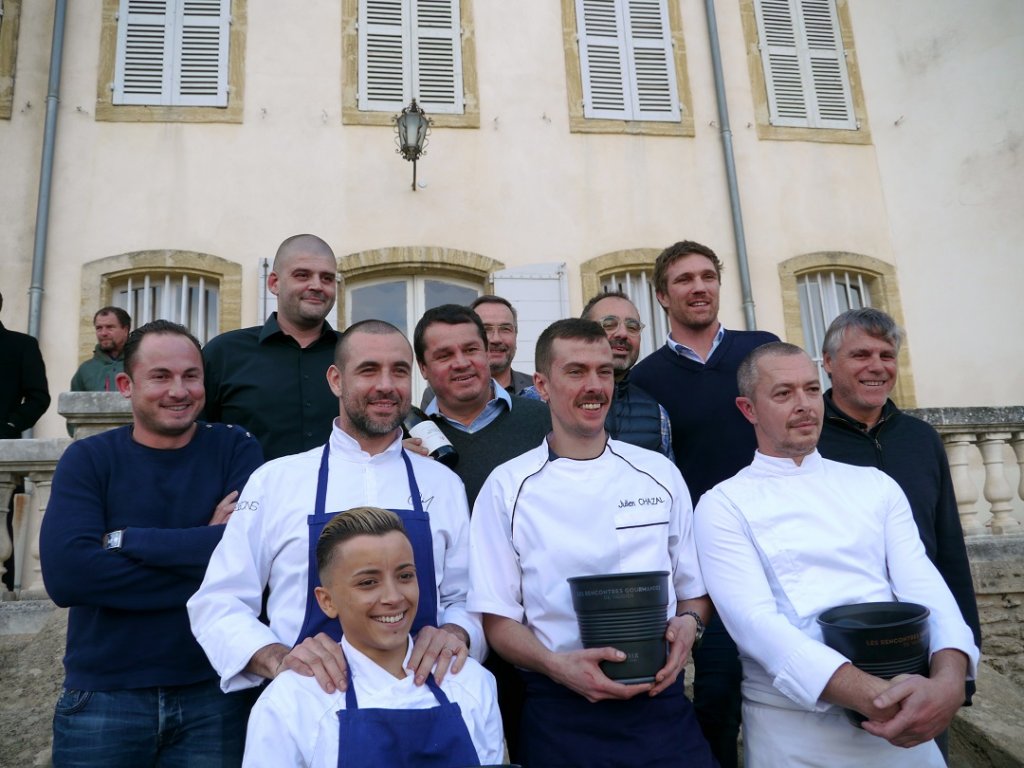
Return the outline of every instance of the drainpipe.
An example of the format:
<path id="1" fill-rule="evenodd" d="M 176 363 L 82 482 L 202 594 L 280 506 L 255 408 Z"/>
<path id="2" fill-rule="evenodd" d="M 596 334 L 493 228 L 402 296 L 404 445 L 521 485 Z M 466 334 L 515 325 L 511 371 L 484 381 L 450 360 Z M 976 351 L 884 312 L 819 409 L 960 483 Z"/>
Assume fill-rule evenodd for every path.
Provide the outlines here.
<path id="1" fill-rule="evenodd" d="M 756 330 L 756 321 L 751 286 L 743 222 L 732 141 L 732 134 L 729 121 L 717 24 L 713 0 L 705 0 L 706 13 L 722 142 L 738 262 L 746 330 Z"/>
<path id="2" fill-rule="evenodd" d="M 28 334 L 38 339 L 40 332 L 41 307 L 45 262 L 56 129 L 66 11 L 66 0 L 56 0 L 52 43 L 42 157 L 38 196 L 31 283 L 29 291 L 30 300 Z"/>

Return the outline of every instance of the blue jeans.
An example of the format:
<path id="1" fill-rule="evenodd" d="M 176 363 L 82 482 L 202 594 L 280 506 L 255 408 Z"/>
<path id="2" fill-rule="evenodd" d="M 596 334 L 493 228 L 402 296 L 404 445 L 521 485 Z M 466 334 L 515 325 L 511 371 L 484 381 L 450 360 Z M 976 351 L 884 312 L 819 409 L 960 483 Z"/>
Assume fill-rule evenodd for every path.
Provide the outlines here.
<path id="1" fill-rule="evenodd" d="M 147 766 L 166 768 L 224 768 L 241 766 L 248 714 L 258 690 L 227 694 L 221 693 L 217 680 L 185 686 L 99 691 L 63 690 L 56 706 L 53 724 L 53 768 L 143 768 Z"/>

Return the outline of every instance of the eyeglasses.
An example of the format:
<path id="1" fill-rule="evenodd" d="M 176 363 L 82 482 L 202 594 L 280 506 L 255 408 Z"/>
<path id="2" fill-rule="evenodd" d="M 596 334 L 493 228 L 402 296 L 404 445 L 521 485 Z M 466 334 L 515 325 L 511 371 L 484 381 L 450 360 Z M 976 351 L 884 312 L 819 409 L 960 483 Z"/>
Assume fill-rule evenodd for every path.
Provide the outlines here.
<path id="1" fill-rule="evenodd" d="M 613 315 L 609 315 L 602 318 L 598 321 L 604 330 L 609 333 L 614 331 L 619 327 L 620 323 L 624 325 L 628 334 L 633 335 L 639 335 L 646 325 L 635 318 L 627 318 L 623 319 Z"/>
<path id="2" fill-rule="evenodd" d="M 516 330 L 514 325 L 505 323 L 497 325 L 491 324 L 484 324 L 483 326 L 486 334 L 497 333 L 501 335 L 511 335 L 515 334 Z"/>

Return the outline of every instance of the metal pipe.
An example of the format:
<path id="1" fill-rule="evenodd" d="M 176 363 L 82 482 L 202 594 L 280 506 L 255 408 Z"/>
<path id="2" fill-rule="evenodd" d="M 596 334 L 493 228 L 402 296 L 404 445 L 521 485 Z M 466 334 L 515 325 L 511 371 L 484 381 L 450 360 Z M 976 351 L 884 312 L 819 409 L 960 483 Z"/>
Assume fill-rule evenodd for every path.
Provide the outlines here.
<path id="1" fill-rule="evenodd" d="M 29 314 L 28 333 L 39 339 L 49 215 L 55 142 L 67 0 L 56 0 L 53 35 L 51 50 L 46 112 L 35 230 L 31 284 L 29 290 Z"/>
<path id="2" fill-rule="evenodd" d="M 756 324 L 743 222 L 727 104 L 714 0 L 705 0 L 706 13 L 720 126 L 736 248 L 746 330 L 756 330 Z"/>

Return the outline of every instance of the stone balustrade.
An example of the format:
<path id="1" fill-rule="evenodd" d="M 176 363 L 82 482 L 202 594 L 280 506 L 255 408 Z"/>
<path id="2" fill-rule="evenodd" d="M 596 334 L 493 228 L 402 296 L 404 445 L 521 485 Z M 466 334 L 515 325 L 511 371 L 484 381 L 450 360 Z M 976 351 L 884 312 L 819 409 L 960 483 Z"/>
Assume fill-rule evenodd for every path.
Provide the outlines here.
<path id="1" fill-rule="evenodd" d="M 13 552 L 15 556 L 14 598 L 26 599 L 46 597 L 40 570 L 38 542 L 40 525 L 49 499 L 51 482 L 56 465 L 62 453 L 71 442 L 69 438 L 54 439 L 0 440 L 0 521 L 7 515 L 13 498 L 13 542 L 4 525 L 0 524 L 0 574 L 5 572 L 3 564 Z M 131 422 L 130 402 L 117 392 L 64 392 L 58 397 L 58 412 L 67 419 L 69 432 L 77 438 L 86 437 Z M 24 489 L 15 496 L 15 490 Z"/>
<path id="2" fill-rule="evenodd" d="M 1024 532 L 1020 522 L 1024 514 L 1024 406 L 945 408 L 926 408 L 909 411 L 934 426 L 944 440 L 949 461 L 962 525 L 966 537 L 989 533 L 999 535 Z M 979 499 L 982 495 L 988 507 L 979 510 Z"/>

